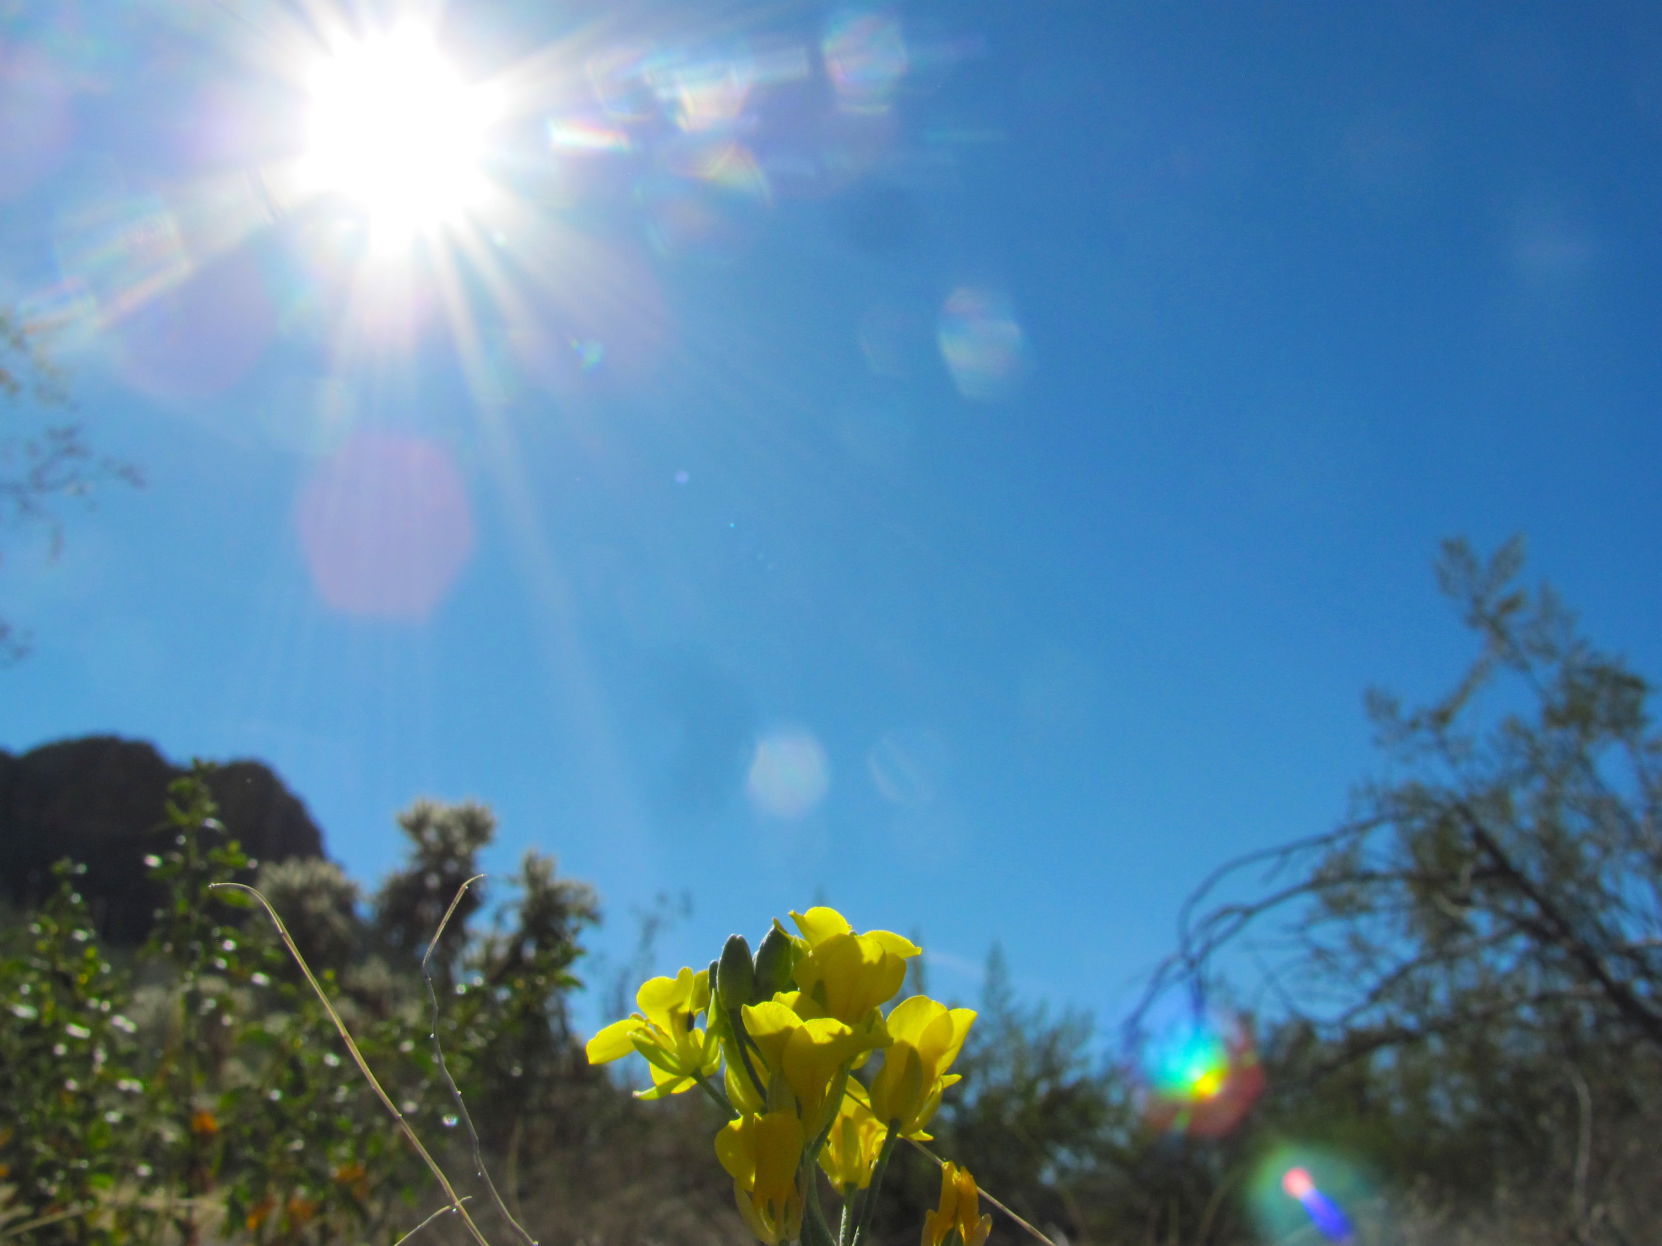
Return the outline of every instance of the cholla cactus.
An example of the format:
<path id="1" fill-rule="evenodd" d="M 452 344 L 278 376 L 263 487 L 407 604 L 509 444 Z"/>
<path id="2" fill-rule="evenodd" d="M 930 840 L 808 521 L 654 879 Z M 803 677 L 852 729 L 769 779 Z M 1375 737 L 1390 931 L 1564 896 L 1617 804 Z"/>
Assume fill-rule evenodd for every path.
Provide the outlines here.
<path id="1" fill-rule="evenodd" d="M 603 1029 L 586 1045 L 589 1061 L 600 1064 L 636 1052 L 647 1060 L 654 1085 L 639 1095 L 650 1099 L 700 1088 L 733 1114 L 714 1142 L 718 1160 L 732 1179 L 737 1208 L 756 1237 L 769 1246 L 799 1239 L 808 1246 L 864 1246 L 889 1156 L 898 1139 L 922 1141 L 944 1091 L 960 1079 L 950 1069 L 977 1014 L 919 995 L 891 1004 L 919 947 L 890 931 L 855 932 L 840 912 L 819 906 L 791 916 L 799 933 L 792 935 L 776 920 L 753 956 L 744 937 L 735 934 L 707 969 L 647 980 L 636 995 L 640 1011 Z M 975 1180 L 965 1171 L 946 1164 L 942 1210 L 929 1214 L 922 1240 L 938 1246 L 954 1231 L 965 1246 L 981 1246 L 991 1221 L 978 1215 Z M 834 1233 L 820 1204 L 816 1167 L 824 1172 L 843 1209 Z M 862 1075 L 878 1053 L 876 1075 Z"/>

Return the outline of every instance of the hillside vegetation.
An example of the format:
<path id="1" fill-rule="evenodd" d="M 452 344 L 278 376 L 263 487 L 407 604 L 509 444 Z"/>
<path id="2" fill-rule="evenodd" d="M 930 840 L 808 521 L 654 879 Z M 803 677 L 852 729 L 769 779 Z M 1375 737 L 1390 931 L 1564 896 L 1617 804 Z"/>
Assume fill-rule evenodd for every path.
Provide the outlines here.
<path id="1" fill-rule="evenodd" d="M 1354 815 L 1335 828 L 1201 879 L 1172 958 L 1151 981 L 1149 1002 L 1118 1036 L 1020 999 L 997 949 L 958 1070 L 965 1078 L 932 1125 L 940 1152 L 968 1166 L 983 1188 L 1056 1242 L 1226 1244 L 1255 1242 L 1572 1243 L 1653 1241 L 1662 1208 L 1651 1160 L 1662 1117 L 1662 742 L 1649 726 L 1647 683 L 1587 642 L 1549 591 L 1520 589 L 1516 547 L 1484 560 L 1453 543 L 1440 564 L 1443 583 L 1478 643 L 1472 668 L 1448 695 L 1421 709 L 1373 700 L 1392 780 L 1359 789 Z M 454 1180 L 490 1241 L 524 1240 L 489 1197 L 487 1172 L 515 1220 L 546 1244 L 750 1241 L 710 1145 L 722 1115 L 696 1093 L 647 1104 L 588 1062 L 568 1019 L 599 898 L 534 853 L 511 880 L 491 880 L 494 922 L 472 877 L 495 824 L 486 807 L 418 802 L 400 815 L 407 859 L 366 894 L 321 855 L 251 864 L 206 767 L 173 779 L 140 863 L 156 912 L 134 947 L 97 920 L 87 866 L 64 861 L 4 915 L 0 946 L 0 1243 L 396 1242 L 465 1240 L 440 1188 L 358 1069 L 329 1016 L 263 913 L 224 881 L 251 879 L 280 915 L 391 1102 Z M 881 1241 L 915 1242 L 940 1178 L 923 1157 L 900 1153 L 872 1233 Z M 1278 866 L 1270 889 L 1213 905 L 1211 887 L 1238 867 Z M 999 1216 L 993 1234 L 1012 1242 L 1028 1231 Z"/>

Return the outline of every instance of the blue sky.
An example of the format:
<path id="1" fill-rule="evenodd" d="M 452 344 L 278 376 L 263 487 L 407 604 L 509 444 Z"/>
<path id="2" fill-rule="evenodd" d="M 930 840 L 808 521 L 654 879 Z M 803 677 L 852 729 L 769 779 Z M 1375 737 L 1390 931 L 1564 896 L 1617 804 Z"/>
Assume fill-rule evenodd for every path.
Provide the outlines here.
<path id="1" fill-rule="evenodd" d="M 1654 5 L 980 2 L 427 6 L 458 80 L 495 91 L 479 198 L 426 226 L 391 227 L 362 193 L 296 173 L 315 137 L 306 69 L 346 34 L 402 29 L 396 9 L 199 0 L 64 3 L 6 9 L 0 29 L 0 300 L 58 325 L 51 345 L 92 441 L 142 467 L 149 485 L 66 513 L 64 551 L 51 561 L 37 532 L 6 532 L 0 606 L 36 640 L 31 657 L 0 675 L 0 745 L 13 750 L 94 731 L 151 739 L 171 757 L 263 758 L 301 795 L 348 872 L 367 883 L 402 851 L 392 815 L 417 795 L 485 800 L 501 818 L 495 871 L 535 846 L 599 889 L 609 921 L 593 942 L 616 965 L 634 945 L 633 912 L 684 892 L 692 910 L 660 938 L 659 965 L 703 964 L 726 934 L 823 898 L 857 923 L 921 935 L 941 993 L 972 999 L 988 946 L 1003 943 L 1019 990 L 1114 1020 L 1171 939 L 1181 897 L 1224 857 L 1331 825 L 1374 764 L 1360 695 L 1371 683 L 1429 696 L 1459 673 L 1467 647 L 1429 572 L 1440 538 L 1529 539 L 1531 575 L 1557 584 L 1596 637 L 1649 674 L 1661 668 L 1662 15 Z M 436 164 L 443 114 L 409 143 Z"/>

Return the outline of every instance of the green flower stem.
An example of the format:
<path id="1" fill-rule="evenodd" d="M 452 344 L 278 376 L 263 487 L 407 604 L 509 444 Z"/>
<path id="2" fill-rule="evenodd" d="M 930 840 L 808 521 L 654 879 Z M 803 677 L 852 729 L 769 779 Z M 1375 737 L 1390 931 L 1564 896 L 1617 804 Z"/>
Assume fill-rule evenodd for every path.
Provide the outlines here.
<path id="1" fill-rule="evenodd" d="M 838 1246 L 852 1246 L 857 1224 L 863 1211 L 867 1198 L 868 1190 L 855 1189 L 848 1194 L 844 1201 L 839 1225 Z"/>
<path id="2" fill-rule="evenodd" d="M 804 1160 L 802 1178 L 806 1187 L 806 1215 L 803 1226 L 803 1246 L 837 1246 L 837 1240 L 833 1235 L 821 1205 L 817 1175 L 817 1169 L 811 1161 Z"/>
<path id="3" fill-rule="evenodd" d="M 731 1104 L 724 1093 L 706 1078 L 700 1077 L 694 1079 L 695 1084 L 714 1102 L 731 1116 L 736 1115 Z"/>
<path id="4" fill-rule="evenodd" d="M 880 1191 L 885 1178 L 889 1160 L 899 1136 L 899 1121 L 890 1121 L 874 1170 L 873 1175 L 850 1246 L 863 1246 L 869 1233 Z"/>

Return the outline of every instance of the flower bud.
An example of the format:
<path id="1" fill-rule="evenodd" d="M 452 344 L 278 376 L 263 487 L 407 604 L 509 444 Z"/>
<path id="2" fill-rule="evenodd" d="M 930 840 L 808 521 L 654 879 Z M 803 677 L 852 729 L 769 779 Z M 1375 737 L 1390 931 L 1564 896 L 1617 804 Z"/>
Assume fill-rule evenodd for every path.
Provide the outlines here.
<path id="1" fill-rule="evenodd" d="M 755 955 L 753 1001 L 758 1002 L 772 998 L 774 994 L 789 987 L 795 954 L 793 942 L 781 927 L 774 924 L 763 939 Z"/>
<path id="2" fill-rule="evenodd" d="M 755 978 L 750 948 L 743 935 L 733 934 L 726 940 L 719 962 L 719 971 L 716 977 L 716 995 L 722 1008 L 729 1010 L 738 1009 L 751 1001 Z"/>

